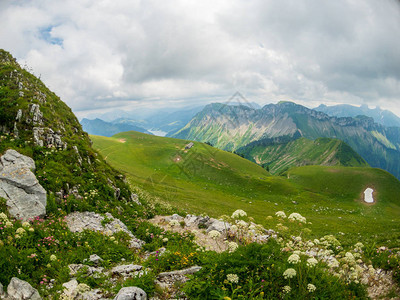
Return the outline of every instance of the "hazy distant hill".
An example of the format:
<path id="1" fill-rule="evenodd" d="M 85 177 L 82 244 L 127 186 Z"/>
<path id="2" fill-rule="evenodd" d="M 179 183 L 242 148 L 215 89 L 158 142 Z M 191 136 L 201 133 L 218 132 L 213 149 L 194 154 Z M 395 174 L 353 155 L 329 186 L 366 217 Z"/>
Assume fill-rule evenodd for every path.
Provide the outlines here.
<path id="1" fill-rule="evenodd" d="M 372 118 L 362 116 L 355 118 L 344 118 L 330 117 L 324 113 L 309 109 L 291 102 L 283 102 L 276 104 L 269 104 L 260 109 L 253 109 L 243 106 L 228 106 L 221 104 L 209 104 L 199 113 L 183 128 L 172 136 L 173 137 L 199 141 L 209 142 L 219 148 L 232 151 L 258 140 L 283 136 L 291 136 L 297 135 L 313 140 L 322 137 L 339 139 L 345 142 L 366 160 L 372 166 L 384 169 L 399 177 L 400 173 L 400 128 L 388 128 L 374 122 Z"/>
<path id="2" fill-rule="evenodd" d="M 323 112 L 331 116 L 342 117 L 355 117 L 360 115 L 364 115 L 373 118 L 375 122 L 389 127 L 392 126 L 400 127 L 400 118 L 393 113 L 387 110 L 383 110 L 378 107 L 374 109 L 369 108 L 366 104 L 359 107 L 351 105 L 344 104 L 331 106 L 327 106 L 322 104 L 315 109 L 315 110 Z"/>
<path id="3" fill-rule="evenodd" d="M 136 131 L 145 133 L 152 134 L 145 129 L 131 124 L 121 123 L 112 123 L 108 122 L 98 119 L 90 120 L 85 118 L 79 123 L 81 123 L 83 130 L 90 134 L 104 136 L 109 137 L 118 133 L 128 131 Z"/>

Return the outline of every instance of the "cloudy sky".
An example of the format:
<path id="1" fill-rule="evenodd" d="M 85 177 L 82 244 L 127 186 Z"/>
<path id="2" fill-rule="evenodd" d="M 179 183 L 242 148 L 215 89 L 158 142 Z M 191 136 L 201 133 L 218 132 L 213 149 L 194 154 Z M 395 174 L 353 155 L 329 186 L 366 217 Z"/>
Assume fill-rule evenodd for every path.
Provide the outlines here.
<path id="1" fill-rule="evenodd" d="M 206 103 L 210 101 L 225 101 L 237 91 L 250 100 L 262 104 L 290 100 L 313 108 L 321 103 L 330 104 L 340 103 L 378 105 L 400 115 L 400 0 L 339 0 L 331 1 L 309 0 L 211 0 L 194 1 L 188 0 L 33 0 L 0 0 L 0 47 L 12 53 L 22 65 L 29 67 L 79 115 L 83 116 L 95 110 L 99 112 L 116 108 L 129 109 L 144 106 L 154 107 Z"/>

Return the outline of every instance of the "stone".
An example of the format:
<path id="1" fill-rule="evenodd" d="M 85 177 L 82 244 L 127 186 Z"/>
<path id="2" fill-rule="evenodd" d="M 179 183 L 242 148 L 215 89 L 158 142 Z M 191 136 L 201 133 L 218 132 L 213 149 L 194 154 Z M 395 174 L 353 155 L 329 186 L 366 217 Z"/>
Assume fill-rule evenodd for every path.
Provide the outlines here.
<path id="1" fill-rule="evenodd" d="M 33 137 L 35 146 L 43 147 L 44 144 L 42 139 L 41 138 L 44 132 L 44 129 L 40 127 L 34 127 L 33 130 Z"/>
<path id="2" fill-rule="evenodd" d="M 139 271 L 143 269 L 143 266 L 139 265 L 130 264 L 126 264 L 124 265 L 119 265 L 111 269 L 111 273 L 114 274 L 119 275 L 124 277 L 128 277 L 132 275 L 136 275 L 137 273 L 137 271 Z"/>
<path id="3" fill-rule="evenodd" d="M 10 149 L 4 155 L 0 157 L 0 197 L 6 198 L 9 212 L 14 217 L 25 220 L 39 216 L 44 216 L 46 212 L 47 195 L 45 190 L 39 183 L 36 177 L 32 172 L 35 168 L 35 164 L 32 158 L 23 155 L 14 150 Z"/>
<path id="4" fill-rule="evenodd" d="M 121 289 L 120 290 L 114 299 L 115 300 L 146 300 L 147 298 L 147 294 L 141 289 L 137 287 L 125 287 Z"/>
<path id="5" fill-rule="evenodd" d="M 23 110 L 19 109 L 16 116 L 16 120 L 17 122 L 21 121 L 22 115 L 22 111 Z"/>
<path id="6" fill-rule="evenodd" d="M 42 299 L 39 294 L 37 290 L 32 287 L 28 282 L 21 280 L 15 277 L 13 277 L 10 282 L 10 283 L 7 288 L 8 298 L 10 300 L 40 300 Z"/>
<path id="7" fill-rule="evenodd" d="M 168 277 L 175 276 L 180 275 L 178 276 L 193 274 L 201 270 L 202 267 L 198 266 L 194 266 L 192 267 L 180 270 L 172 271 L 168 272 L 164 272 L 160 273 L 157 277 L 158 279 L 162 279 L 164 277 Z"/>
<path id="8" fill-rule="evenodd" d="M 94 267 L 82 264 L 70 264 L 68 266 L 70 270 L 70 276 L 74 276 L 78 274 L 80 271 L 85 269 L 86 271 L 86 275 L 95 277 L 95 279 L 99 275 L 104 273 L 104 268 L 102 267 Z"/>
<path id="9" fill-rule="evenodd" d="M 70 280 L 70 281 L 63 284 L 64 289 L 63 294 L 60 299 L 65 299 L 86 300 L 93 300 L 104 299 L 100 290 L 96 289 L 90 290 L 90 287 L 85 284 L 79 284 L 77 280 L 75 279 Z"/>
<path id="10" fill-rule="evenodd" d="M 104 260 L 96 254 L 92 254 L 91 256 L 90 254 L 89 261 L 91 262 L 96 266 L 97 266 Z"/>
<path id="11" fill-rule="evenodd" d="M 3 286 L 0 282 L 0 297 L 4 295 L 4 291 Z"/>
<path id="12" fill-rule="evenodd" d="M 131 231 L 127 228 L 125 224 L 118 219 L 114 218 L 110 213 L 106 213 L 106 217 L 111 221 L 103 225 L 102 226 L 102 222 L 105 218 L 101 215 L 93 212 L 75 212 L 66 216 L 66 222 L 69 229 L 73 232 L 81 232 L 84 230 L 91 230 L 101 232 L 107 235 L 111 235 L 120 231 L 127 233 L 131 237 L 130 244 L 130 248 L 141 248 L 145 242 L 138 239 L 133 235 Z"/>
<path id="13" fill-rule="evenodd" d="M 139 202 L 139 198 L 137 194 L 131 193 L 130 200 L 135 203 L 139 205 L 142 205 L 140 201 Z"/>
<path id="14" fill-rule="evenodd" d="M 223 233 L 229 230 L 230 228 L 230 224 L 226 222 L 212 218 L 210 218 L 210 220 L 206 223 L 207 229 L 207 233 L 213 230 L 215 230 L 221 233 Z"/>
<path id="15" fill-rule="evenodd" d="M 42 124 L 43 122 L 42 117 L 43 119 L 43 115 L 41 111 L 40 112 L 40 108 L 39 104 L 30 104 L 29 107 L 29 112 L 32 118 L 33 125 L 34 124 Z M 29 121 L 28 123 L 30 123 Z"/>

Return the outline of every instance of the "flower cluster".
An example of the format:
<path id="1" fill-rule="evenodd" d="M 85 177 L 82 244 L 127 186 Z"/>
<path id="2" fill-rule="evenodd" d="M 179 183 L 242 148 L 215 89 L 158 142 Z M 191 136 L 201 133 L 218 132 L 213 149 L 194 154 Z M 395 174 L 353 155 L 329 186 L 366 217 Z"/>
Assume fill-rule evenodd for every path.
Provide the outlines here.
<path id="1" fill-rule="evenodd" d="M 306 218 L 302 216 L 298 213 L 293 213 L 289 215 L 288 219 L 291 221 L 297 221 L 301 223 L 306 223 Z"/>
<path id="2" fill-rule="evenodd" d="M 227 280 L 232 283 L 238 283 L 239 279 L 238 275 L 236 274 L 227 274 Z"/>
<path id="3" fill-rule="evenodd" d="M 287 217 L 284 211 L 279 211 L 275 213 L 276 216 L 280 218 L 286 218 Z"/>
<path id="4" fill-rule="evenodd" d="M 289 256 L 288 261 L 290 264 L 297 264 L 301 262 L 300 256 L 297 254 L 291 254 L 293 255 Z"/>
<path id="5" fill-rule="evenodd" d="M 181 224 L 176 220 L 171 220 L 169 223 L 169 224 L 171 227 L 178 226 Z"/>
<path id="6" fill-rule="evenodd" d="M 211 237 L 212 239 L 216 239 L 221 236 L 221 233 L 219 231 L 215 230 L 211 230 L 208 234 L 210 238 Z"/>
<path id="7" fill-rule="evenodd" d="M 316 290 L 316 286 L 312 284 L 308 284 L 307 286 L 307 290 L 311 293 L 315 291 Z"/>
<path id="8" fill-rule="evenodd" d="M 234 213 L 233 211 L 232 218 L 237 219 L 241 217 L 246 217 L 247 215 L 248 214 L 244 211 L 240 209 L 236 210 Z"/>
<path id="9" fill-rule="evenodd" d="M 296 274 L 296 270 L 292 268 L 288 268 L 288 269 L 284 271 L 283 275 L 285 279 L 289 279 L 295 277 L 297 273 Z"/>
<path id="10" fill-rule="evenodd" d="M 229 252 L 233 252 L 239 247 L 237 243 L 232 241 L 233 242 L 229 242 L 228 241 L 227 246 Z"/>

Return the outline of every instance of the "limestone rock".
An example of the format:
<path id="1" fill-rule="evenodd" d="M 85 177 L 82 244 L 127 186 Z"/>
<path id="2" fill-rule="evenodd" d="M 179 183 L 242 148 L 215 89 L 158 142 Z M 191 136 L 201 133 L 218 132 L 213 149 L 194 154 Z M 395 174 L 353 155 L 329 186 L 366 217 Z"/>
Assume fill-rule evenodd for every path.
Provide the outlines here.
<path id="1" fill-rule="evenodd" d="M 69 214 L 66 218 L 66 222 L 71 232 L 81 232 L 86 229 L 101 232 L 107 235 L 111 235 L 120 231 L 127 233 L 131 237 L 130 246 L 132 248 L 140 248 L 143 246 L 144 242 L 134 236 L 131 231 L 129 231 L 125 224 L 118 219 L 114 218 L 110 213 L 106 213 L 106 217 L 111 221 L 107 223 L 103 227 L 102 222 L 105 218 L 101 215 L 93 212 L 76 212 Z"/>
<path id="2" fill-rule="evenodd" d="M 36 125 L 36 124 L 40 124 L 40 126 L 43 122 L 43 114 L 40 110 L 40 106 L 37 104 L 30 104 L 29 107 L 29 113 L 31 117 L 31 119 L 29 118 L 27 118 L 27 122 L 29 123 L 31 122 Z"/>
<path id="3" fill-rule="evenodd" d="M 85 284 L 79 284 L 77 280 L 75 279 L 70 280 L 70 281 L 63 284 L 64 289 L 63 294 L 64 298 L 78 300 L 93 300 L 104 299 L 100 290 L 96 289 L 90 290 L 90 287 Z"/>
<path id="4" fill-rule="evenodd" d="M 133 275 L 137 275 L 139 271 L 143 269 L 143 266 L 139 265 L 130 264 L 126 264 L 124 265 L 119 265 L 111 269 L 111 273 L 114 274 L 119 275 L 124 277 L 128 277 Z"/>
<path id="5" fill-rule="evenodd" d="M 125 287 L 121 289 L 120 290 L 114 299 L 115 300 L 146 300 L 147 298 L 147 294 L 141 289 L 137 287 Z"/>
<path id="6" fill-rule="evenodd" d="M 211 231 L 211 230 L 215 230 L 222 233 L 228 231 L 230 228 L 230 224 L 226 222 L 212 218 L 210 218 L 209 222 L 206 223 L 207 229 L 207 233 Z"/>
<path id="7" fill-rule="evenodd" d="M 35 168 L 35 163 L 31 158 L 23 155 L 14 150 L 9 149 L 4 155 L 0 157 L 0 196 L 6 199 L 10 214 L 15 217 L 25 220 L 39 216 L 45 215 L 47 198 L 45 190 L 39 183 L 36 177 L 32 172 Z"/>
<path id="8" fill-rule="evenodd" d="M 1 298 L 4 294 L 4 291 L 3 286 L 0 282 L 0 300 Z"/>
<path id="9" fill-rule="evenodd" d="M 202 267 L 198 266 L 194 266 L 192 267 L 180 270 L 173 271 L 167 272 L 163 272 L 159 274 L 157 278 L 160 279 L 161 279 L 164 277 L 182 276 L 185 275 L 193 274 L 201 270 Z"/>
<path id="10" fill-rule="evenodd" d="M 97 266 L 104 260 L 96 254 L 92 254 L 94 255 L 90 255 L 89 260 L 91 262 L 96 266 Z"/>
<path id="11" fill-rule="evenodd" d="M 70 264 L 68 266 L 70 270 L 70 276 L 74 276 L 78 274 L 81 270 L 86 270 L 86 275 L 88 276 L 92 276 L 95 278 L 100 277 L 98 276 L 104 273 L 104 268 L 102 267 L 94 267 L 82 264 Z"/>
<path id="12" fill-rule="evenodd" d="M 135 203 L 139 205 L 142 205 L 140 201 L 139 202 L 139 198 L 137 194 L 131 193 L 130 200 Z"/>
<path id="13" fill-rule="evenodd" d="M 37 290 L 32 287 L 28 282 L 21 280 L 15 277 L 13 277 L 10 282 L 10 283 L 7 288 L 8 298 L 10 300 L 40 300 L 42 299 L 39 294 Z"/>

